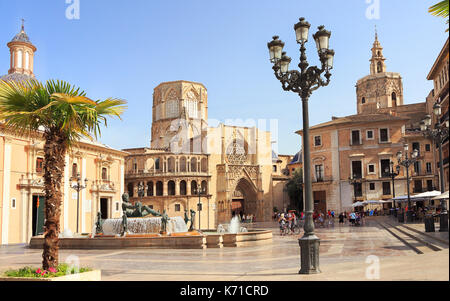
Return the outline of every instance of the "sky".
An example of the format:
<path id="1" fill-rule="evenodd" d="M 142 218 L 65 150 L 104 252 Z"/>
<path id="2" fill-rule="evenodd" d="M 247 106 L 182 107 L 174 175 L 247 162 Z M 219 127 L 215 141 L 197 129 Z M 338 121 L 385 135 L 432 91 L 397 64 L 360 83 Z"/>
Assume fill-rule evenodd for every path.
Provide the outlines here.
<path id="1" fill-rule="evenodd" d="M 198 0 L 0 0 L 0 75 L 8 73 L 10 53 L 6 44 L 20 31 L 21 19 L 25 19 L 25 30 L 37 50 L 34 61 L 34 72 L 38 80 L 58 79 L 67 81 L 81 88 L 91 99 L 120 98 L 127 100 L 128 108 L 121 119 L 110 119 L 99 141 L 117 149 L 150 146 L 153 90 L 160 82 L 185 80 L 203 83 L 208 90 L 208 111 L 211 127 L 220 123 L 242 125 L 260 124 L 262 130 L 271 130 L 274 150 L 280 154 L 294 154 L 301 148 L 301 137 L 294 132 L 302 128 L 301 103 L 298 94 L 282 90 L 280 82 L 274 77 L 266 45 L 277 34 L 285 43 L 284 51 L 293 59 L 290 68 L 296 68 L 299 61 L 299 46 L 295 40 L 294 24 L 303 16 L 311 24 L 310 39 L 306 46 L 309 65 L 320 65 L 312 35 L 320 24 L 331 31 L 330 47 L 336 51 L 330 84 L 313 92 L 309 102 L 310 126 L 328 121 L 333 117 L 356 114 L 356 81 L 369 74 L 369 63 L 376 25 L 388 72 L 399 72 L 403 78 L 404 104 L 423 102 L 433 86 L 426 77 L 447 38 L 445 20 L 428 14 L 428 8 L 439 0 L 278 0 L 226 0 L 222 1 Z"/>

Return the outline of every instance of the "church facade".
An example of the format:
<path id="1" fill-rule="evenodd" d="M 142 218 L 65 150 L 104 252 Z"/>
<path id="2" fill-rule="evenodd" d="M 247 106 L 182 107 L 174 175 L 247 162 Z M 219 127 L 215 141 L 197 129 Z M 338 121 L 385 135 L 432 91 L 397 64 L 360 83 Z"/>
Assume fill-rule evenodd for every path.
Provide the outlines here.
<path id="1" fill-rule="evenodd" d="M 95 224 L 97 212 L 101 212 L 102 218 L 121 218 L 121 196 L 124 191 L 124 166 L 127 153 L 109 147 L 98 142 L 80 139 L 65 156 L 65 167 L 62 188 L 63 196 L 61 207 L 60 229 L 62 233 L 66 228 L 72 232 L 85 233 L 90 233 Z M 0 122 L 0 245 L 7 244 L 28 243 L 31 237 L 43 234 L 44 216 L 44 205 L 45 201 L 43 175 L 44 149 L 44 141 L 42 133 L 38 132 L 31 135 L 21 136 L 7 128 Z M 7 44 L 10 50 L 10 67 L 8 74 L 0 77 L 0 81 L 23 81 L 36 78 L 33 71 L 34 61 L 34 55 L 37 49 L 31 42 L 22 25 L 21 31 Z M 85 188 L 78 192 L 71 187 L 76 184 L 78 179 Z"/>
<path id="2" fill-rule="evenodd" d="M 151 139 L 150 147 L 123 150 L 131 154 L 126 158 L 125 185 L 132 201 L 141 201 L 152 208 L 161 212 L 165 209 L 169 216 L 184 216 L 185 210 L 196 210 L 196 227 L 203 229 L 215 229 L 219 223 L 228 223 L 234 214 L 253 215 L 256 221 L 270 221 L 275 200 L 283 198 L 283 190 L 273 191 L 273 174 L 277 164 L 273 162 L 270 132 L 261 130 L 255 127 L 240 127 L 221 124 L 216 127 L 208 127 L 208 97 L 206 87 L 200 83 L 185 81 L 163 82 L 155 88 L 153 97 Z"/>

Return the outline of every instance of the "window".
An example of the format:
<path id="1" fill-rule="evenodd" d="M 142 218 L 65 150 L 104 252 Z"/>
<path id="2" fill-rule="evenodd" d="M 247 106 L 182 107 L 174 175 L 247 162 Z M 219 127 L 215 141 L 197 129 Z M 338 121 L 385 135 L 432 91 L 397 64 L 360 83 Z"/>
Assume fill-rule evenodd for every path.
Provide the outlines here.
<path id="1" fill-rule="evenodd" d="M 414 183 L 414 193 L 418 193 L 423 192 L 422 189 L 422 181 L 420 180 L 415 180 Z"/>
<path id="2" fill-rule="evenodd" d="M 114 203 L 116 204 L 115 209 L 115 211 L 119 211 L 119 203 L 118 202 Z"/>
<path id="3" fill-rule="evenodd" d="M 352 130 L 351 135 L 351 145 L 359 145 L 360 143 L 360 131 L 358 130 Z"/>
<path id="4" fill-rule="evenodd" d="M 163 183 L 160 181 L 159 180 L 156 184 L 156 195 L 158 196 L 162 196 L 163 194 Z"/>
<path id="5" fill-rule="evenodd" d="M 11 207 L 12 209 L 16 209 L 16 199 L 14 198 L 12 198 L 11 203 Z"/>
<path id="6" fill-rule="evenodd" d="M 198 191 L 197 183 L 195 180 L 191 182 L 191 195 L 197 195 Z"/>
<path id="7" fill-rule="evenodd" d="M 365 97 L 362 97 L 361 102 L 363 104 L 365 104 L 366 100 L 365 101 Z"/>
<path id="8" fill-rule="evenodd" d="M 371 191 L 375 190 L 375 183 L 369 183 L 369 188 Z"/>
<path id="9" fill-rule="evenodd" d="M 354 179 L 361 179 L 362 177 L 362 162 L 360 161 L 352 161 L 352 174 Z"/>
<path id="10" fill-rule="evenodd" d="M 102 170 L 102 180 L 108 180 L 107 168 L 103 167 Z"/>
<path id="11" fill-rule="evenodd" d="M 381 62 L 378 62 L 377 65 L 377 73 L 381 73 L 382 71 L 382 66 Z"/>
<path id="12" fill-rule="evenodd" d="M 165 117 L 167 118 L 171 118 L 178 117 L 179 115 L 179 105 L 177 100 L 170 100 L 166 102 L 166 112 Z"/>
<path id="13" fill-rule="evenodd" d="M 427 180 L 427 191 L 432 191 L 434 190 L 433 187 L 434 189 L 433 185 L 433 181 L 431 180 Z"/>
<path id="14" fill-rule="evenodd" d="M 415 161 L 414 164 L 414 171 L 416 174 L 420 174 L 420 169 L 421 165 L 419 161 Z"/>
<path id="15" fill-rule="evenodd" d="M 425 147 L 425 151 L 429 152 L 430 150 L 431 152 L 431 148 L 430 144 L 426 144 Z"/>
<path id="16" fill-rule="evenodd" d="M 357 183 L 353 184 L 354 186 L 354 196 L 357 197 L 362 197 L 362 183 Z"/>
<path id="17" fill-rule="evenodd" d="M 368 173 L 373 174 L 375 173 L 375 165 L 373 164 L 369 164 L 368 167 Z"/>
<path id="18" fill-rule="evenodd" d="M 187 185 L 186 181 L 182 180 L 180 183 L 180 195 L 186 195 L 187 193 Z"/>
<path id="19" fill-rule="evenodd" d="M 191 170 L 189 171 L 193 172 L 196 172 L 197 170 L 197 160 L 196 158 L 192 158 L 191 161 Z"/>
<path id="20" fill-rule="evenodd" d="M 390 195 L 391 193 L 391 187 L 390 182 L 384 182 L 382 183 L 383 187 L 383 195 Z"/>
<path id="21" fill-rule="evenodd" d="M 321 136 L 314 136 L 314 146 L 320 146 L 322 145 L 321 140 Z"/>
<path id="22" fill-rule="evenodd" d="M 158 157 L 155 161 L 155 168 L 156 170 L 160 170 L 160 160 Z"/>
<path id="23" fill-rule="evenodd" d="M 169 157 L 167 161 L 168 172 L 175 172 L 175 159 L 173 157 Z"/>
<path id="24" fill-rule="evenodd" d="M 39 173 L 43 172 L 43 163 L 44 159 L 40 157 L 39 156 L 36 160 L 36 172 Z"/>
<path id="25" fill-rule="evenodd" d="M 72 177 L 75 178 L 77 177 L 78 172 L 77 168 L 77 164 L 75 163 L 73 163 L 72 168 Z"/>
<path id="26" fill-rule="evenodd" d="M 175 182 L 171 180 L 171 181 L 168 182 L 168 195 L 175 195 Z"/>
<path id="27" fill-rule="evenodd" d="M 426 171 L 428 174 L 432 173 L 432 164 L 429 162 L 427 162 L 426 165 Z"/>
<path id="28" fill-rule="evenodd" d="M 413 142 L 412 145 L 412 149 L 414 150 L 418 150 L 418 156 L 420 156 L 420 143 L 418 142 Z"/>
<path id="29" fill-rule="evenodd" d="M 323 180 L 323 165 L 319 164 L 321 165 L 315 165 L 315 174 L 317 182 L 322 182 Z"/>
<path id="30" fill-rule="evenodd" d="M 374 139 L 373 130 L 369 130 L 366 132 L 367 140 L 372 140 Z"/>
<path id="31" fill-rule="evenodd" d="M 385 129 L 380 129 L 380 142 L 387 142 L 389 141 L 388 130 L 387 128 L 383 128 Z"/>
<path id="32" fill-rule="evenodd" d="M 392 102 L 392 106 L 395 107 L 397 106 L 397 100 L 396 93 L 394 92 L 392 92 L 391 96 Z"/>
<path id="33" fill-rule="evenodd" d="M 207 181 L 202 181 L 201 184 L 202 194 L 206 195 L 207 193 L 208 195 L 208 186 Z"/>
<path id="34" fill-rule="evenodd" d="M 275 165 L 273 165 L 273 172 L 277 172 L 277 166 Z"/>
<path id="35" fill-rule="evenodd" d="M 129 197 L 133 197 L 134 193 L 134 187 L 133 183 L 128 183 L 127 188 Z"/>
<path id="36" fill-rule="evenodd" d="M 380 159 L 381 173 L 381 177 L 389 177 L 390 167 L 390 159 L 382 159 L 381 161 Z"/>
<path id="37" fill-rule="evenodd" d="M 177 212 L 181 211 L 181 205 L 179 204 L 175 204 L 175 212 Z"/>

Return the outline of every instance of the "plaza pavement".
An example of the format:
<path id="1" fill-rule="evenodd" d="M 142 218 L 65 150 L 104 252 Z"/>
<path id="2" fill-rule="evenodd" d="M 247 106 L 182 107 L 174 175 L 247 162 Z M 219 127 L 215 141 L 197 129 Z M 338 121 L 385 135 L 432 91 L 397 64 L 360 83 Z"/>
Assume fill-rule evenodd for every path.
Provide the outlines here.
<path id="1" fill-rule="evenodd" d="M 269 228 L 273 230 L 273 239 L 270 243 L 249 247 L 196 250 L 133 249 L 115 250 L 60 250 L 60 263 L 70 259 L 78 258 L 81 265 L 102 270 L 102 280 L 121 281 L 287 281 L 321 280 L 360 281 L 372 280 L 366 277 L 366 271 L 374 271 L 374 258 L 379 259 L 379 278 L 373 280 L 449 280 L 449 257 L 447 232 L 447 244 L 442 244 L 440 251 L 430 251 L 423 254 L 417 254 L 379 225 L 378 221 L 383 221 L 383 216 L 366 219 L 365 225 L 360 227 L 340 226 L 336 223 L 334 227 L 326 228 L 316 228 L 316 233 L 320 240 L 320 268 L 322 273 L 315 275 L 299 275 L 300 263 L 300 251 L 298 243 L 299 235 L 280 236 L 276 223 L 254 224 L 256 228 Z M 27 266 L 40 266 L 41 258 L 41 250 L 31 250 L 24 245 L 0 246 L 0 271 Z M 367 262 L 369 254 L 377 257 L 369 257 L 373 261 Z M 373 276 L 377 274 L 368 273 Z"/>

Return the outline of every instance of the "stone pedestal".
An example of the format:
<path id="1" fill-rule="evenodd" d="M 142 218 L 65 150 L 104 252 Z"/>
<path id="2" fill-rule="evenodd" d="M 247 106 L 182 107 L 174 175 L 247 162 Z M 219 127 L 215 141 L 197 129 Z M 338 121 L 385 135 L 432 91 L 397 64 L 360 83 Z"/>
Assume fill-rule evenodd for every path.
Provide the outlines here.
<path id="1" fill-rule="evenodd" d="M 299 239 L 300 252 L 301 258 L 300 262 L 301 264 L 301 268 L 298 274 L 316 274 L 321 273 L 319 266 L 319 251 L 320 239 L 314 235 L 306 236 Z"/>
<path id="2" fill-rule="evenodd" d="M 448 212 L 445 212 L 440 214 L 440 227 L 439 232 L 447 232 L 449 231 L 448 226 Z"/>

